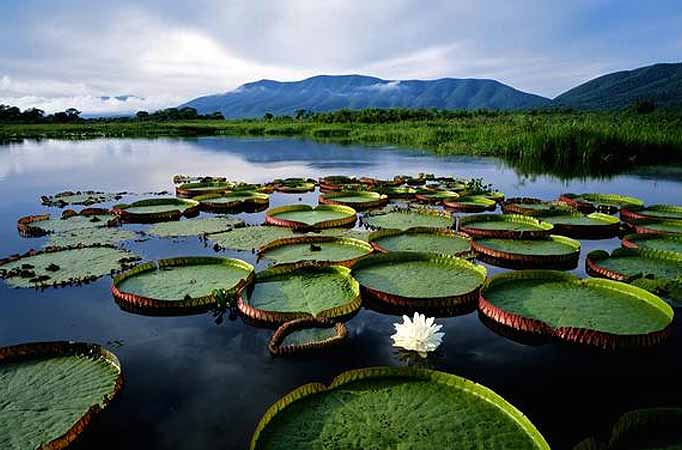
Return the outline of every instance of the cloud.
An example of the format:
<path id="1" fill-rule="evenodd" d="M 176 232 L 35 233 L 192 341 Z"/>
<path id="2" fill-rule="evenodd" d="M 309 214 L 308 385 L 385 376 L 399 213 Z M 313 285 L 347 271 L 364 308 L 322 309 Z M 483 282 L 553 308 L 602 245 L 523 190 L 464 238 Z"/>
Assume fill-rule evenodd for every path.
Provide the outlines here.
<path id="1" fill-rule="evenodd" d="M 386 83 L 378 83 L 367 86 L 362 87 L 361 89 L 372 90 L 382 92 L 386 92 L 397 91 L 401 89 L 401 81 L 397 80 L 393 80 L 395 81 L 390 81 Z"/>

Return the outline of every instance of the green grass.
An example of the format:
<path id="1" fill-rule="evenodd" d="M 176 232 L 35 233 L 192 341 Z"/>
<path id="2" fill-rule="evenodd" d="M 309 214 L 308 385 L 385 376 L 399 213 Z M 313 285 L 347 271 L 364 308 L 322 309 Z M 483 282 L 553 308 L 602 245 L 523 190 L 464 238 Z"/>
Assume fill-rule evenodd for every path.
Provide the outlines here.
<path id="1" fill-rule="evenodd" d="M 215 135 L 276 137 L 297 137 L 326 142 L 354 143 L 380 146 L 389 145 L 426 149 L 441 155 L 460 154 L 501 157 L 525 175 L 549 173 L 564 177 L 607 175 L 620 172 L 639 165 L 666 163 L 682 163 L 682 113 L 658 112 L 646 115 L 627 112 L 571 113 L 548 112 L 542 113 L 517 113 L 471 114 L 445 119 L 409 120 L 386 123 L 328 123 L 318 120 L 275 119 L 271 120 L 210 120 L 175 122 L 90 122 L 71 124 L 18 125 L 0 125 L 0 140 L 28 138 L 65 138 L 194 136 Z"/>

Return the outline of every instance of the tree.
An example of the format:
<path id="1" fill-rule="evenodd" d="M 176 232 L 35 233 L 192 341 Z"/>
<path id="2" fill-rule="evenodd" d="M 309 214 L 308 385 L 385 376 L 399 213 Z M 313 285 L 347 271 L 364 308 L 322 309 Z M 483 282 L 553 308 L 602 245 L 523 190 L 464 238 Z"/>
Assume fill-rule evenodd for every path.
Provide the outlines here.
<path id="1" fill-rule="evenodd" d="M 150 114 L 146 111 L 138 111 L 136 114 L 136 118 L 141 120 L 145 120 L 149 118 Z"/>
<path id="2" fill-rule="evenodd" d="M 266 120 L 272 120 L 274 117 L 272 113 L 268 112 L 264 114 L 263 119 Z"/>
<path id="3" fill-rule="evenodd" d="M 301 120 L 305 118 L 306 118 L 307 112 L 305 109 L 297 109 L 295 113 L 295 119 L 297 120 Z"/>

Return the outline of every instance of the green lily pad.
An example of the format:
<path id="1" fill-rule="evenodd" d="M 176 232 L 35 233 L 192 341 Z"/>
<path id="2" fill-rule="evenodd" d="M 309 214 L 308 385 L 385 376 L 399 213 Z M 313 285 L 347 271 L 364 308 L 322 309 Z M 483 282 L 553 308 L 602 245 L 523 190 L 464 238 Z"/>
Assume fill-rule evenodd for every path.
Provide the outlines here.
<path id="1" fill-rule="evenodd" d="M 655 234 L 631 234 L 633 235 L 628 235 L 623 238 L 623 247 L 639 248 L 651 250 L 670 251 L 680 253 L 682 253 L 682 236 L 675 235 Z"/>
<path id="2" fill-rule="evenodd" d="M 114 205 L 112 211 L 124 221 L 129 222 L 154 222 L 170 220 L 177 220 L 182 216 L 190 217 L 198 214 L 199 210 L 199 202 L 190 199 L 172 198 L 152 198 L 137 201 L 130 204 L 122 204 Z"/>
<path id="3" fill-rule="evenodd" d="M 63 449 L 76 438 L 122 388 L 122 377 L 120 363 L 114 355 L 96 345 L 64 342 L 26 344 L 0 348 L 0 407 L 0 448 L 7 450 L 44 449 Z"/>
<path id="4" fill-rule="evenodd" d="M 459 198 L 460 196 L 457 192 L 445 190 L 425 190 L 416 194 L 416 199 L 423 202 L 430 203 L 440 203 L 445 200 L 453 200 Z"/>
<path id="5" fill-rule="evenodd" d="M 417 193 L 417 189 L 407 186 L 385 186 L 381 187 L 377 187 L 377 191 L 389 197 L 389 199 L 414 197 L 413 196 Z"/>
<path id="6" fill-rule="evenodd" d="M 64 208 L 62 207 L 77 205 L 89 206 L 112 201 L 120 199 L 124 193 L 116 193 L 96 191 L 88 190 L 90 191 L 68 191 L 62 192 L 52 195 L 41 196 L 41 202 L 44 206 L 57 207 Z"/>
<path id="7" fill-rule="evenodd" d="M 212 293 L 217 290 L 231 291 L 245 284 L 253 276 L 254 270 L 253 266 L 237 259 L 214 257 L 178 257 L 151 262 L 140 265 L 115 277 L 112 292 L 117 301 L 129 304 L 136 307 L 155 309 L 166 308 L 189 309 L 216 304 Z"/>
<path id="8" fill-rule="evenodd" d="M 356 211 L 352 208 L 346 206 L 336 205 L 320 205 L 316 207 L 299 203 L 298 205 L 288 205 L 269 209 L 266 213 L 266 223 L 274 225 L 295 228 L 333 228 L 343 226 L 348 226 L 354 224 L 356 220 Z"/>
<path id="9" fill-rule="evenodd" d="M 366 191 L 340 191 L 338 192 L 328 193 L 320 195 L 319 200 L 321 204 L 338 205 L 342 205 L 351 207 L 357 210 L 361 210 L 383 206 L 387 203 L 388 199 L 385 195 L 376 192 Z"/>
<path id="10" fill-rule="evenodd" d="M 580 242 L 563 236 L 552 235 L 546 238 L 529 240 L 518 239 L 481 238 L 475 240 L 472 244 L 472 248 L 476 253 L 478 258 L 485 262 L 498 266 L 518 269 L 525 268 L 551 268 L 568 270 L 577 267 L 581 248 Z"/>
<path id="11" fill-rule="evenodd" d="M 571 215 L 577 212 L 576 209 L 564 203 L 554 201 L 550 202 L 535 198 L 521 197 L 507 199 L 502 206 L 503 212 L 507 214 L 518 214 L 539 217 L 563 215 Z"/>
<path id="12" fill-rule="evenodd" d="M 92 229 L 112 225 L 116 220 L 116 216 L 109 214 L 80 214 L 72 212 L 59 218 L 51 218 L 50 215 L 28 216 L 20 218 L 17 222 L 17 227 L 20 233 L 25 236 L 38 236 L 55 233 L 62 233 L 85 229 Z"/>
<path id="13" fill-rule="evenodd" d="M 552 236 L 547 239 L 524 240 L 518 239 L 503 239 L 489 238 L 477 239 L 475 242 L 480 245 L 502 252 L 506 252 L 523 255 L 559 255 L 574 254 L 580 250 L 580 243 L 572 239 L 562 239 L 562 236 Z"/>
<path id="14" fill-rule="evenodd" d="M 622 211 L 623 220 L 627 220 L 629 217 L 636 218 L 650 218 L 661 219 L 682 220 L 682 205 L 677 205 L 660 204 L 656 205 L 652 205 L 645 207 L 629 207 Z"/>
<path id="15" fill-rule="evenodd" d="M 485 267 L 473 264 L 463 259 L 441 254 L 410 252 L 391 252 L 373 255 L 361 259 L 354 264 L 352 274 L 362 287 L 372 292 L 383 294 L 387 296 L 405 299 L 414 299 L 417 305 L 423 299 L 425 305 L 429 299 L 450 298 L 456 298 L 468 295 L 478 290 L 485 280 L 486 276 Z"/>
<path id="16" fill-rule="evenodd" d="M 176 194 L 178 197 L 191 198 L 202 195 L 222 193 L 231 189 L 234 187 L 234 183 L 227 181 L 208 181 L 206 182 L 195 182 L 182 184 L 176 187 Z"/>
<path id="17" fill-rule="evenodd" d="M 613 214 L 623 207 L 631 207 L 629 206 L 639 207 L 643 206 L 643 201 L 639 199 L 632 197 L 616 194 L 586 193 L 581 194 L 565 193 L 560 196 L 560 201 L 567 203 L 568 205 L 576 208 L 583 212 L 591 212 L 595 210 L 609 214 Z"/>
<path id="18" fill-rule="evenodd" d="M 378 229 L 393 229 L 404 230 L 417 227 L 442 229 L 451 228 L 454 224 L 454 218 L 448 213 L 436 210 L 424 208 L 406 208 L 404 209 L 394 209 L 365 215 L 363 219 L 363 223 L 370 227 Z"/>
<path id="19" fill-rule="evenodd" d="M 638 219 L 630 222 L 630 223 L 635 229 L 637 233 L 649 233 L 678 234 L 682 234 L 682 220 L 647 219 Z"/>
<path id="20" fill-rule="evenodd" d="M 225 211 L 232 211 L 247 210 L 250 208 L 263 209 L 269 205 L 269 195 L 264 193 L 243 190 L 237 190 L 228 192 L 202 195 L 193 197 L 193 199 L 200 202 L 200 207 L 205 210 L 214 212 Z"/>
<path id="21" fill-rule="evenodd" d="M 494 211 L 497 207 L 497 203 L 496 201 L 483 196 L 463 196 L 453 199 L 447 199 L 442 203 L 445 207 L 456 211 L 467 212 L 473 212 Z"/>
<path id="22" fill-rule="evenodd" d="M 60 286 L 88 282 L 107 274 L 125 269 L 129 265 L 139 259 L 129 252 L 108 245 L 94 245 L 92 246 L 62 247 L 49 247 L 37 252 L 32 251 L 15 258 L 11 257 L 0 261 L 0 278 L 4 278 L 10 286 L 26 288 L 31 287 Z"/>
<path id="23" fill-rule="evenodd" d="M 337 335 L 336 330 L 333 328 L 311 328 L 298 330 L 290 334 L 288 334 L 282 343 L 282 346 L 300 345 L 304 345 L 316 342 L 318 342 L 333 338 Z"/>
<path id="24" fill-rule="evenodd" d="M 80 245 L 84 246 L 96 244 L 100 244 L 117 245 L 122 242 L 135 239 L 137 235 L 135 232 L 123 229 L 119 227 L 99 227 L 97 228 L 82 228 L 50 235 L 46 246 L 52 246 L 63 247 Z"/>
<path id="25" fill-rule="evenodd" d="M 309 233 L 309 235 L 318 236 L 329 236 L 349 238 L 355 239 L 367 242 L 369 242 L 370 231 L 364 230 L 341 228 L 328 228 L 330 229 L 316 230 Z"/>
<path id="26" fill-rule="evenodd" d="M 339 264 L 349 264 L 355 260 L 372 252 L 373 248 L 369 243 L 355 239 L 320 236 L 302 236 L 291 238 L 285 238 L 271 242 L 260 248 L 258 252 L 259 257 L 263 257 L 278 263 L 293 263 L 301 261 L 308 261 L 327 262 Z"/>
<path id="27" fill-rule="evenodd" d="M 288 228 L 272 226 L 246 226 L 215 234 L 211 234 L 208 239 L 223 248 L 247 251 L 254 250 L 271 242 L 277 239 L 293 237 L 296 236 L 292 230 Z"/>
<path id="28" fill-rule="evenodd" d="M 484 449 L 511 448 L 521 450 L 548 450 L 549 446 L 531 422 L 519 411 L 490 389 L 463 378 L 448 373 L 412 368 L 375 367 L 347 372 L 340 375 L 328 386 L 317 383 L 304 385 L 283 397 L 269 408 L 261 420 L 252 438 L 250 450 L 295 449 L 299 450 L 336 449 L 446 449 L 451 450 L 479 448 Z"/>
<path id="29" fill-rule="evenodd" d="M 304 318 L 286 322 L 275 331 L 270 339 L 268 346 L 272 354 L 277 355 L 288 355 L 327 348 L 340 343 L 347 337 L 347 330 L 343 323 L 323 318 Z"/>
<path id="30" fill-rule="evenodd" d="M 412 228 L 404 231 L 398 230 L 382 230 L 374 232 L 370 235 L 370 241 L 378 250 L 391 252 L 402 251 L 434 253 L 438 253 L 457 256 L 470 251 L 471 240 L 468 236 L 449 230 L 440 230 L 429 228 Z"/>
<path id="31" fill-rule="evenodd" d="M 511 214 L 478 214 L 461 218 L 459 222 L 459 230 L 472 236 L 477 237 L 492 237 L 514 239 L 532 238 L 545 236 L 549 235 L 554 228 L 552 224 L 527 216 Z"/>
<path id="32" fill-rule="evenodd" d="M 497 275 L 491 278 L 481 292 L 480 312 L 494 321 L 520 330 L 552 335 L 570 341 L 610 348 L 622 346 L 644 346 L 658 343 L 666 336 L 673 319 L 673 311 L 664 301 L 644 290 L 619 282 L 600 279 L 579 279 L 573 275 L 557 271 L 538 270 L 510 272 Z"/>
<path id="33" fill-rule="evenodd" d="M 617 236 L 620 231 L 620 220 L 615 217 L 601 213 L 592 213 L 587 215 L 577 212 L 573 214 L 551 215 L 542 217 L 543 220 L 554 225 L 553 233 L 576 238 L 587 239 L 591 238 L 602 239 L 609 238 Z"/>
<path id="34" fill-rule="evenodd" d="M 311 192 L 315 190 L 316 184 L 313 180 L 306 179 L 300 178 L 287 178 L 285 179 L 277 179 L 272 182 L 274 186 L 276 191 L 284 193 L 300 193 Z"/>
<path id="35" fill-rule="evenodd" d="M 244 221 L 240 218 L 229 216 L 217 216 L 219 217 L 197 218 L 189 219 L 172 222 L 165 222 L 154 224 L 147 233 L 162 237 L 191 236 L 196 236 L 223 232 L 244 225 Z"/>
<path id="36" fill-rule="evenodd" d="M 341 266 L 315 266 L 308 263 L 276 266 L 258 273 L 254 284 L 248 289 L 241 291 L 238 301 L 238 307 L 242 313 L 253 319 L 269 322 L 280 323 L 295 319 L 307 317 L 321 317 L 332 318 L 350 315 L 358 310 L 361 303 L 358 283 L 350 276 L 350 270 Z"/>

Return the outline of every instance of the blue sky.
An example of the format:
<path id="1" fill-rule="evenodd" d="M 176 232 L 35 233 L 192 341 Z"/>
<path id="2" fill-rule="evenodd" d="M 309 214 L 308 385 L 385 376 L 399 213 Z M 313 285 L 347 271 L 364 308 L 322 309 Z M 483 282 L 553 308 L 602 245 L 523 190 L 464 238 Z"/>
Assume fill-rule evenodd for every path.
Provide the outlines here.
<path id="1" fill-rule="evenodd" d="M 195 96 L 231 90 L 243 83 L 264 78 L 294 80 L 322 73 L 331 74 L 363 73 L 389 79 L 457 77 L 493 78 L 523 90 L 551 97 L 598 75 L 657 62 L 682 62 L 682 2 L 678 0 L 543 0 L 287 0 L 269 1 L 193 0 L 120 0 L 116 1 L 76 0 L 1 0 L 0 5 L 0 101 L 25 107 L 36 106 L 52 111 L 74 106 L 88 112 L 147 110 L 177 104 Z M 129 93 L 141 97 L 124 102 L 98 98 Z"/>

